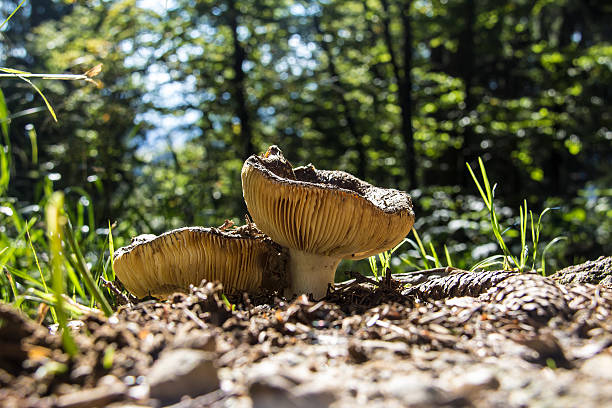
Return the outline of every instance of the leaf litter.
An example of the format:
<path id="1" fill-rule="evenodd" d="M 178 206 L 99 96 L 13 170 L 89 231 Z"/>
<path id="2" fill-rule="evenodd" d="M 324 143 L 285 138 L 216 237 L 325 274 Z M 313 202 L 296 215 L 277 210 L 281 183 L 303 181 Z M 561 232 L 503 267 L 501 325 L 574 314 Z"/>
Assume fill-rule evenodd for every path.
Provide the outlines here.
<path id="1" fill-rule="evenodd" d="M 538 405 L 567 406 L 603 406 L 612 400 L 612 318 L 612 288 L 606 285 L 545 278 L 538 275 L 503 272 L 469 272 L 452 269 L 440 269 L 409 274 L 387 275 L 380 281 L 354 273 L 351 280 L 331 286 L 325 299 L 317 302 L 303 295 L 288 301 L 272 291 L 252 296 L 246 294 L 224 297 L 221 284 L 205 282 L 186 293 L 177 293 L 164 301 L 150 300 L 124 305 L 110 318 L 94 313 L 70 324 L 80 351 L 72 360 L 62 350 L 59 335 L 30 320 L 8 305 L 0 305 L 0 405 L 20 407 L 173 406 L 178 407 L 221 406 L 257 407 L 442 406 L 515 406 Z M 609 265 L 609 258 L 600 258 L 597 265 Z"/>

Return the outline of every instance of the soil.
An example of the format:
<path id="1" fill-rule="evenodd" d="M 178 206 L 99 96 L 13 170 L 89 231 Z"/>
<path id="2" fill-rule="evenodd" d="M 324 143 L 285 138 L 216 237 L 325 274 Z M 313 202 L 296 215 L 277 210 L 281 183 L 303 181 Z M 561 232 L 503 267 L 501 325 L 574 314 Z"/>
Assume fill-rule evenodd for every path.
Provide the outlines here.
<path id="1" fill-rule="evenodd" d="M 63 350 L 57 327 L 42 327 L 8 305 L 0 305 L 0 405 L 8 407 L 95 407 L 99 406 L 250 407 L 442 407 L 612 406 L 612 258 L 603 258 L 556 273 L 553 278 L 499 271 L 471 273 L 450 268 L 387 276 L 379 282 L 353 273 L 353 279 L 330 288 L 325 299 L 317 302 L 302 296 L 289 301 L 270 293 L 254 296 L 240 295 L 225 301 L 221 285 L 207 282 L 185 294 L 177 293 L 164 301 L 150 300 L 123 306 L 111 317 L 91 314 L 69 324 L 80 351 L 71 359 Z M 590 277 L 588 282 L 574 278 L 578 272 Z"/>

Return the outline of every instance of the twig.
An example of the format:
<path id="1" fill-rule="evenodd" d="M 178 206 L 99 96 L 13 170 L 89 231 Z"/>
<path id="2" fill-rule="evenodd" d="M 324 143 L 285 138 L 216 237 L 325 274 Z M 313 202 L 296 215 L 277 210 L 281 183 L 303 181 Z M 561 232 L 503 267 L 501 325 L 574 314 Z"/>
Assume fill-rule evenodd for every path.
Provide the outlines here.
<path id="1" fill-rule="evenodd" d="M 44 74 L 22 73 L 0 73 L 0 78 L 5 78 L 9 77 L 18 78 L 37 78 L 59 80 L 87 80 L 90 78 L 85 75 L 81 74 Z"/>
<path id="2" fill-rule="evenodd" d="M 208 326 L 194 313 L 190 310 L 185 308 L 184 313 L 191 319 L 202 329 L 207 330 Z"/>
<path id="3" fill-rule="evenodd" d="M 103 286 L 110 289 L 121 301 L 120 303 L 123 305 L 128 304 L 133 304 L 138 300 L 134 296 L 130 295 L 125 295 L 122 291 L 118 289 L 113 281 L 108 281 L 101 276 L 100 275 L 100 280 Z"/>
<path id="4" fill-rule="evenodd" d="M 58 408 L 89 408 L 102 406 L 106 406 L 110 403 L 126 399 L 126 395 L 127 387 L 123 386 L 118 387 L 104 386 L 100 386 L 92 389 L 78 391 L 70 394 L 66 394 L 59 397 L 55 405 Z"/>

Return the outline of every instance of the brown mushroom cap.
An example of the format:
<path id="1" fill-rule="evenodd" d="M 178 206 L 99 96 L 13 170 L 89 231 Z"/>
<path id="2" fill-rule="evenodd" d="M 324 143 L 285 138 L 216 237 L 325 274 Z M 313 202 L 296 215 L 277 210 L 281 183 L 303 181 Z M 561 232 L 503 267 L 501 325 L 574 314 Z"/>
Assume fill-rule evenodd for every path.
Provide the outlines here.
<path id="1" fill-rule="evenodd" d="M 248 158 L 242 169 L 243 194 L 249 211 L 259 228 L 281 245 L 306 252 L 348 259 L 362 259 L 392 248 L 408 234 L 414 223 L 415 217 L 410 196 L 402 191 L 375 187 L 345 172 L 318 170 L 312 165 L 295 168 L 285 159 L 277 146 L 271 146 L 263 157 L 254 155 Z"/>
<path id="2" fill-rule="evenodd" d="M 114 257 L 114 267 L 117 277 L 130 292 L 140 298 L 149 295 L 159 297 L 165 297 L 177 291 L 186 291 L 190 284 L 198 285 L 204 279 L 211 281 L 220 281 L 228 293 L 243 291 L 258 291 L 263 288 L 280 289 L 286 285 L 287 279 L 285 275 L 287 255 L 282 248 L 260 232 L 252 224 L 227 231 L 215 228 L 191 227 L 173 230 L 159 235 L 142 235 L 134 238 L 131 244 L 116 251 Z"/>

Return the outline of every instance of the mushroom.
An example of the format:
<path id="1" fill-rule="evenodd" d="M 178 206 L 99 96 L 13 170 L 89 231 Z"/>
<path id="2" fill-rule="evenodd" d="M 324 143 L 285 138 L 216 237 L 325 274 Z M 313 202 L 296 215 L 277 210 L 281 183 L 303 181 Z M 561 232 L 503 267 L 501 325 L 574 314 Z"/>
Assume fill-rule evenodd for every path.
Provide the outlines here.
<path id="1" fill-rule="evenodd" d="M 293 169 L 277 146 L 271 146 L 263 156 L 252 155 L 244 163 L 241 174 L 244 198 L 249 212 L 258 228 L 289 251 L 289 263 L 290 285 L 286 295 L 312 293 L 317 299 L 326 295 L 327 285 L 333 282 L 336 269 L 342 259 L 362 259 L 390 249 L 400 242 L 411 230 L 415 218 L 410 197 L 407 193 L 393 189 L 384 189 L 373 186 L 345 172 L 318 170 L 311 164 Z"/>
<path id="2" fill-rule="evenodd" d="M 199 285 L 203 279 L 210 281 L 220 281 L 228 293 L 243 291 L 258 291 L 263 288 L 281 290 L 286 284 L 286 251 L 254 227 L 253 223 L 236 229 L 193 227 L 181 228 L 164 233 L 158 236 L 148 234 L 135 237 L 130 245 L 120 248 L 115 252 L 113 265 L 118 278 L 131 293 L 140 298 L 149 295 L 163 298 L 177 291 L 186 291 L 190 284 Z"/>

